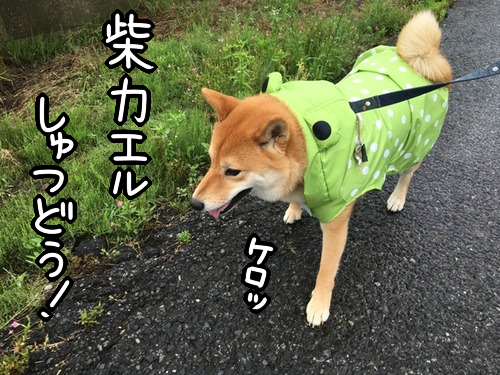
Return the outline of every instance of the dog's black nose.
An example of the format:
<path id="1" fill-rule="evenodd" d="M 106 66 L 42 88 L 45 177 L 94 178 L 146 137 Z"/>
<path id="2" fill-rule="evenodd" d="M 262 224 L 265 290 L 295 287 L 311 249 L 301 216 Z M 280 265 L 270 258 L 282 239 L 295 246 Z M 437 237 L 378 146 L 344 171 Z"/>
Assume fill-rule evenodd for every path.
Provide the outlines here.
<path id="1" fill-rule="evenodd" d="M 192 197 L 190 200 L 190 203 L 192 207 L 196 210 L 200 211 L 204 209 L 204 203 Z"/>

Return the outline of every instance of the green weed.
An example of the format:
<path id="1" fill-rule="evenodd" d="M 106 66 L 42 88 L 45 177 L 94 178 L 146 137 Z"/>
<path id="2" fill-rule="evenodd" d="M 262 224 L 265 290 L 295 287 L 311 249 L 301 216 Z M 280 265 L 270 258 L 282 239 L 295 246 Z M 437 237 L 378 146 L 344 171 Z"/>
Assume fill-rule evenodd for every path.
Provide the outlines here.
<path id="1" fill-rule="evenodd" d="M 11 324 L 11 329 L 9 332 L 11 342 L 8 354 L 3 355 L 0 361 L 0 373 L 5 374 L 24 374 L 28 366 L 31 347 L 28 343 L 29 335 L 31 328 L 31 323 L 29 318 L 27 318 L 27 324 L 22 324 L 15 321 Z"/>
<path id="2" fill-rule="evenodd" d="M 44 296 L 42 288 L 45 283 L 39 278 L 31 276 L 26 272 L 19 274 L 15 274 L 3 268 L 0 277 L 0 296 L 1 300 L 0 307 L 0 329 L 6 326 L 9 322 L 24 316 L 39 305 L 43 300 Z"/>
<path id="3" fill-rule="evenodd" d="M 190 243 L 192 239 L 189 230 L 184 230 L 179 233 L 178 233 L 176 237 L 178 242 L 180 245 L 184 245 Z"/>
<path id="4" fill-rule="evenodd" d="M 100 35 L 100 28 L 83 27 L 69 32 L 64 30 L 47 34 L 36 35 L 26 38 L 6 41 L 0 44 L 0 56 L 5 61 L 11 63 L 31 63 L 37 61 L 45 61 L 60 54 L 69 52 L 74 48 L 81 45 L 95 44 L 102 38 Z"/>
<path id="5" fill-rule="evenodd" d="M 242 97 L 247 93 L 252 91 L 251 80 L 252 71 L 250 70 L 251 65 L 255 58 L 248 50 L 246 41 L 239 39 L 233 44 L 228 44 L 224 45 L 223 50 L 224 55 L 223 58 L 229 61 L 231 73 L 228 77 L 231 81 L 233 85 L 231 88 L 231 92 L 238 97 Z"/>
<path id="6" fill-rule="evenodd" d="M 97 305 L 87 310 L 88 309 L 83 309 L 80 314 L 78 322 L 81 325 L 87 326 L 90 325 L 94 325 L 99 323 L 99 319 L 102 315 L 103 314 L 103 310 L 102 303 L 99 301 Z"/>
<path id="7" fill-rule="evenodd" d="M 103 247 L 100 251 L 100 254 L 106 258 L 112 261 L 116 259 L 120 254 L 120 252 L 118 249 L 114 249 L 108 250 L 104 248 Z"/>
<path id="8" fill-rule="evenodd" d="M 122 200 L 118 199 L 116 203 L 105 208 L 103 214 L 106 221 L 109 222 L 109 227 L 121 234 L 124 234 L 128 236 L 127 238 L 133 238 L 138 235 L 144 223 L 150 219 L 155 208 L 155 206 L 144 205 L 144 202 L 137 200 L 130 201 L 126 199 Z"/>

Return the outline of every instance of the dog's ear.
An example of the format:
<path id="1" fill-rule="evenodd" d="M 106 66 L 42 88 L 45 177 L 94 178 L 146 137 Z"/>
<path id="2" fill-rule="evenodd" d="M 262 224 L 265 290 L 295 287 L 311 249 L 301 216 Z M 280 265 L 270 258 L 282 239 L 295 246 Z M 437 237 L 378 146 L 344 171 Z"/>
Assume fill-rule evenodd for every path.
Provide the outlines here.
<path id="1" fill-rule="evenodd" d="M 276 118 L 266 123 L 266 124 L 261 130 L 257 138 L 257 142 L 261 148 L 271 148 L 280 153 L 285 153 L 289 138 L 289 131 L 287 122 L 281 118 Z"/>
<path id="2" fill-rule="evenodd" d="M 230 113 L 240 102 L 240 100 L 231 96 L 225 95 L 217 91 L 206 88 L 202 88 L 202 93 L 207 101 L 214 109 L 217 113 L 220 122 L 227 118 Z"/>

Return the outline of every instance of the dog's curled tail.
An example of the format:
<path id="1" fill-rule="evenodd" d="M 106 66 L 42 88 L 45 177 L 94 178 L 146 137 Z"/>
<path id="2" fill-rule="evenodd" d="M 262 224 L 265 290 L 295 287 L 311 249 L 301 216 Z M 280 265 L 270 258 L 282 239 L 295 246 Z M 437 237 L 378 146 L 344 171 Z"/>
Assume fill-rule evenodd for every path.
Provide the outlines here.
<path id="1" fill-rule="evenodd" d="M 404 26 L 399 35 L 397 43 L 397 51 L 400 57 L 404 59 L 412 68 L 428 79 L 433 82 L 443 82 L 451 80 L 452 76 L 452 69 L 445 57 L 442 55 L 439 47 L 441 39 L 441 31 L 439 25 L 431 11 L 424 11 L 417 14 Z"/>

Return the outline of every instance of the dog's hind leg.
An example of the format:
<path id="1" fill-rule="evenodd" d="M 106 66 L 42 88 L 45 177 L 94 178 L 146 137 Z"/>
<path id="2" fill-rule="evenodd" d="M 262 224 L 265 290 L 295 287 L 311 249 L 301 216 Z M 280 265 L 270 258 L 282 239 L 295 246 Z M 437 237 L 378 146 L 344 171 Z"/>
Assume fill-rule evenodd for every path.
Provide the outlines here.
<path id="1" fill-rule="evenodd" d="M 387 204 L 387 210 L 394 212 L 398 212 L 402 210 L 405 204 L 406 198 L 410 183 L 416 170 L 420 167 L 421 163 L 418 164 L 409 169 L 401 174 L 395 189 L 388 199 Z"/>
<path id="2" fill-rule="evenodd" d="M 301 219 L 302 209 L 301 205 L 297 203 L 293 202 L 291 202 L 288 208 L 285 213 L 284 218 L 283 216 L 284 223 L 288 224 L 292 224 L 296 221 Z"/>

